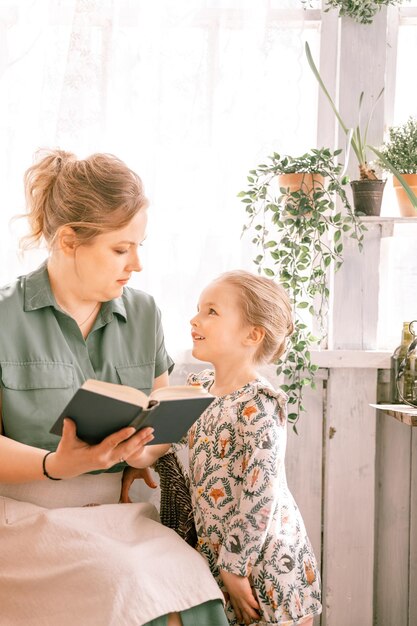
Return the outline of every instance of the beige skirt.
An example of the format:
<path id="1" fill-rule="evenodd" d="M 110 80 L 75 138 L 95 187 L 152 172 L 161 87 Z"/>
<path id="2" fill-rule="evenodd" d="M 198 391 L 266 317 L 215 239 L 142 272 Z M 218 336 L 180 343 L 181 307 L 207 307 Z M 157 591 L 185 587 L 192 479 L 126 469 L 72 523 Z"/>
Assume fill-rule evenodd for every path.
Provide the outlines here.
<path id="1" fill-rule="evenodd" d="M 0 485 L 0 626 L 72 626 L 76 623 L 82 626 L 140 626 L 163 614 L 186 609 L 209 600 L 222 599 L 222 595 L 204 559 L 173 532 L 160 524 L 157 509 L 150 503 L 117 504 L 120 487 L 120 474 L 83 475 L 63 482 L 44 481 L 17 485 Z"/>

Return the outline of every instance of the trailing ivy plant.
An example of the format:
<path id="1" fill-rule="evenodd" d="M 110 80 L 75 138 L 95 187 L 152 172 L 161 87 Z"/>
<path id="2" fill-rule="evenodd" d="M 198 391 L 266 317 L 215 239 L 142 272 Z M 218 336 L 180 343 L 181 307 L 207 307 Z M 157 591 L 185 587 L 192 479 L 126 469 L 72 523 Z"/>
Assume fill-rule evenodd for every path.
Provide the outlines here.
<path id="1" fill-rule="evenodd" d="M 359 249 L 362 249 L 364 227 L 354 214 L 344 189 L 347 179 L 343 177 L 342 165 L 336 163 L 336 158 L 341 151 L 332 152 L 327 149 L 313 149 L 299 158 L 273 153 L 265 162 L 249 172 L 247 189 L 238 194 L 245 206 L 247 220 L 242 232 L 249 231 L 254 235 L 252 240 L 259 252 L 254 260 L 259 272 L 276 279 L 287 289 L 294 307 L 295 327 L 285 357 L 277 363 L 277 373 L 286 375 L 286 383 L 283 387 L 289 397 L 290 410 L 288 418 L 294 425 L 303 410 L 303 391 L 306 386 L 315 387 L 314 378 L 317 367 L 311 360 L 311 346 L 315 344 L 322 345 L 327 335 L 326 323 L 329 295 L 329 271 L 337 271 L 343 263 L 343 234 L 356 239 Z M 278 175 L 292 172 L 322 174 L 322 179 L 313 178 L 311 191 L 305 187 L 298 190 L 279 186 Z M 303 316 L 307 311 L 318 321 L 319 337 L 313 336 Z"/>
<path id="2" fill-rule="evenodd" d="M 372 23 L 374 17 L 379 10 L 384 6 L 397 5 L 401 4 L 404 0 L 325 0 L 326 12 L 333 8 L 339 9 L 339 16 L 347 16 L 362 24 L 368 24 Z M 311 5 L 309 0 L 301 0 L 302 4 L 306 7 Z"/>

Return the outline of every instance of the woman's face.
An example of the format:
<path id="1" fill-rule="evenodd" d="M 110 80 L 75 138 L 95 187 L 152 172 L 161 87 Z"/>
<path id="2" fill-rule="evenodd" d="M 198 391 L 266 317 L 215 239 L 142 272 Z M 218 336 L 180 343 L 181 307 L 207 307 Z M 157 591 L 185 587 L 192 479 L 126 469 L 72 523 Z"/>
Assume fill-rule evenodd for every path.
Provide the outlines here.
<path id="1" fill-rule="evenodd" d="M 123 286 L 127 284 L 133 272 L 140 272 L 142 268 L 138 250 L 146 236 L 147 210 L 142 208 L 125 227 L 98 235 L 91 243 L 79 246 L 76 250 L 74 258 L 77 281 L 80 287 L 82 297 L 103 302 L 121 296 L 123 290 Z"/>

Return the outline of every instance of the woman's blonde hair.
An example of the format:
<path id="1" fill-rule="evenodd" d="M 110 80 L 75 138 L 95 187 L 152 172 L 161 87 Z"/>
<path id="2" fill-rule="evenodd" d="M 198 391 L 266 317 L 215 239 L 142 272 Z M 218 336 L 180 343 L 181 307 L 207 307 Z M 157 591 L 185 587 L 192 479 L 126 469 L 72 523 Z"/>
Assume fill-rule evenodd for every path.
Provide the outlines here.
<path id="1" fill-rule="evenodd" d="M 224 273 L 217 278 L 214 282 L 225 282 L 237 288 L 239 300 L 244 321 L 247 325 L 260 327 L 265 330 L 265 336 L 255 356 L 256 362 L 261 363 L 269 363 L 277 361 L 286 350 L 286 340 L 292 333 L 294 329 L 291 303 L 288 295 L 284 288 L 270 279 L 241 270 L 235 270 Z"/>
<path id="2" fill-rule="evenodd" d="M 124 227 L 138 211 L 148 205 L 141 180 L 137 174 L 127 167 L 125 163 L 113 155 L 101 153 L 94 154 L 85 159 L 79 159 L 72 153 L 57 149 L 37 152 L 37 161 L 25 172 L 24 179 L 30 234 L 22 238 L 21 245 L 25 248 L 37 245 L 43 237 L 49 248 L 53 243 L 59 229 L 64 226 L 71 226 L 77 235 L 78 244 L 87 243 L 99 234 Z"/>

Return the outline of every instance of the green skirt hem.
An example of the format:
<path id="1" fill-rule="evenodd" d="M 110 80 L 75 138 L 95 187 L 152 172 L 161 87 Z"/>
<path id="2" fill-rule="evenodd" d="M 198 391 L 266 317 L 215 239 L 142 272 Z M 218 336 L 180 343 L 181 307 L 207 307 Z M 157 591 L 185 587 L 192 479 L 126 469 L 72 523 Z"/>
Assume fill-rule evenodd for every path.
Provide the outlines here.
<path id="1" fill-rule="evenodd" d="M 224 611 L 222 602 L 219 600 L 213 600 L 195 606 L 180 612 L 183 626 L 228 626 L 228 621 Z M 145 624 L 144 626 L 167 626 L 167 615 L 163 615 Z"/>

